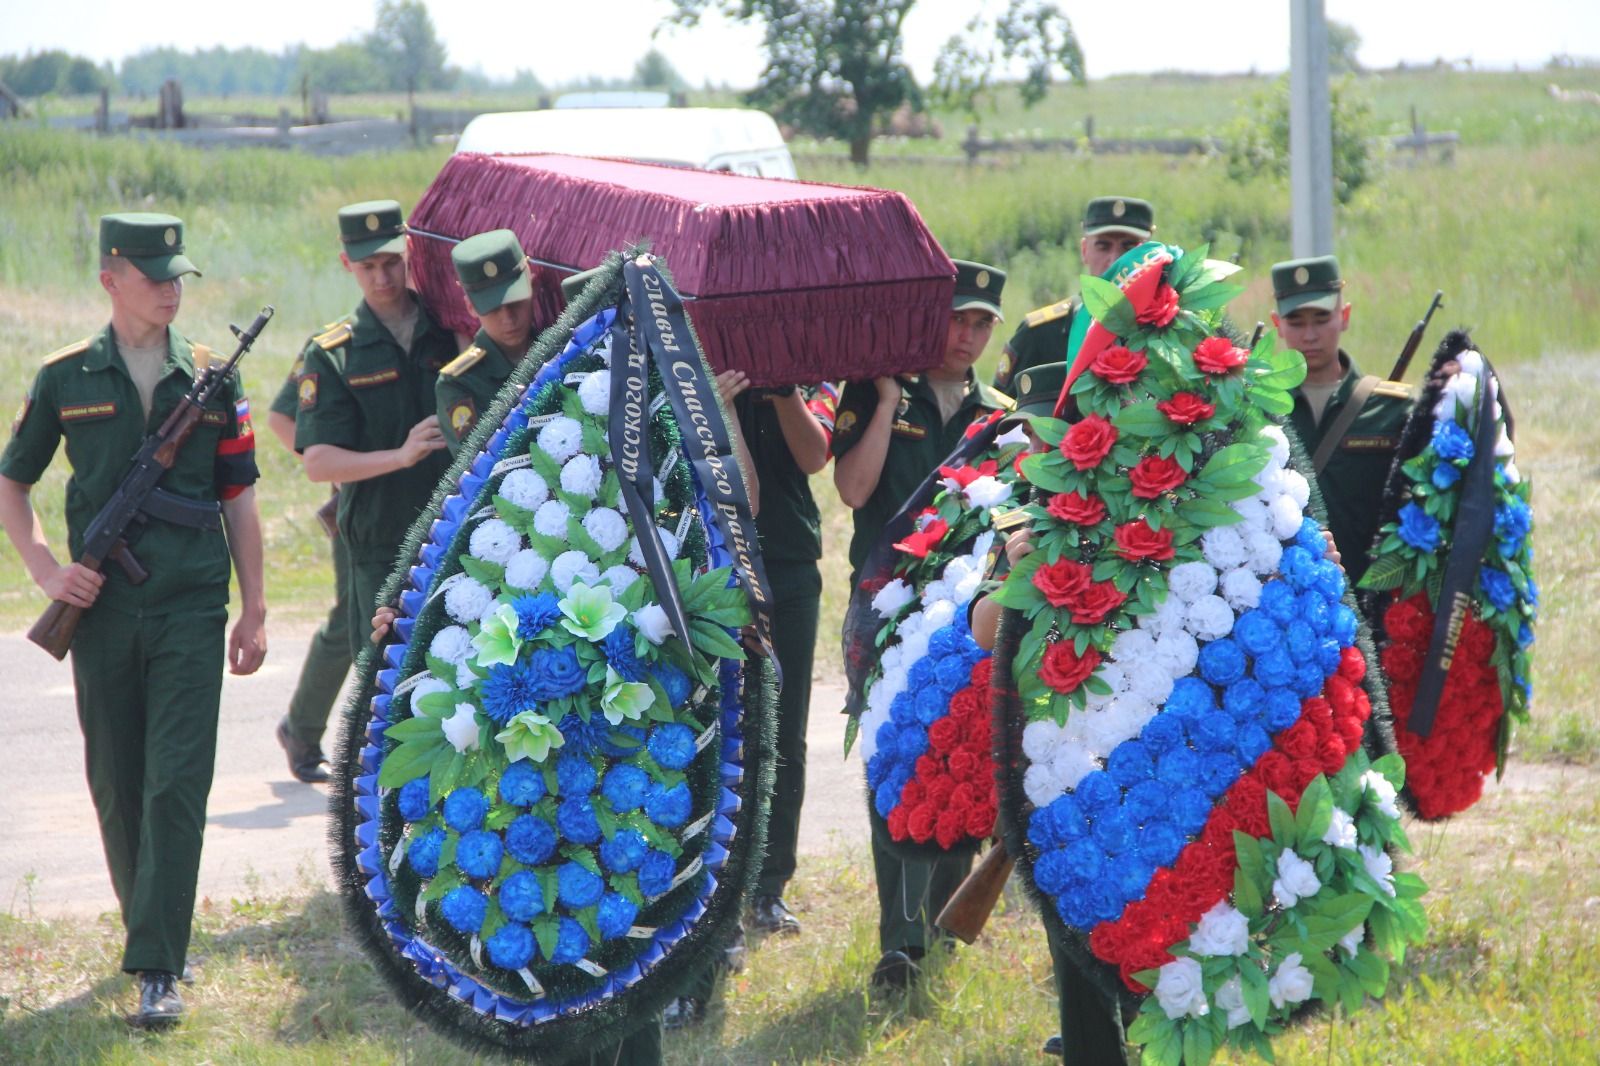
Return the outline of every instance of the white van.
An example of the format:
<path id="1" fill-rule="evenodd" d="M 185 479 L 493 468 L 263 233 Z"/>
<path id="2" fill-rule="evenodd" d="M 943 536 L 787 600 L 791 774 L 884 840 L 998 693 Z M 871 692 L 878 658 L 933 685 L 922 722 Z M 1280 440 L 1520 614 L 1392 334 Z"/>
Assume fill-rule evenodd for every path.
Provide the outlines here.
<path id="1" fill-rule="evenodd" d="M 494 154 L 554 153 L 617 158 L 710 170 L 723 170 L 744 175 L 793 179 L 797 176 L 791 155 L 772 117 L 758 110 L 725 108 L 573 108 L 569 109 L 494 113 L 476 116 L 463 130 L 454 151 Z"/>

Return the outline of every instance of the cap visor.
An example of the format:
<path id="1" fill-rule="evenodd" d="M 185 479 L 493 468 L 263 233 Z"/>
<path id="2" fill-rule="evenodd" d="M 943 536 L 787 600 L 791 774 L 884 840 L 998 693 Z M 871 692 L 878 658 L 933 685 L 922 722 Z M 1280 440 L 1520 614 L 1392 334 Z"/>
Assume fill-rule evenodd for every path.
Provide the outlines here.
<path id="1" fill-rule="evenodd" d="M 189 259 L 182 252 L 169 255 L 139 257 L 127 256 L 127 260 L 149 279 L 156 282 L 165 282 L 186 274 L 202 275 Z"/>
<path id="2" fill-rule="evenodd" d="M 961 311 L 971 309 L 979 309 L 988 311 L 995 316 L 997 320 L 1004 322 L 1004 317 L 999 307 L 993 303 L 981 297 L 975 296 L 957 296 L 952 302 L 952 311 Z"/>
<path id="3" fill-rule="evenodd" d="M 1277 300 L 1277 311 L 1280 316 L 1285 316 L 1297 310 L 1304 308 L 1333 311 L 1338 308 L 1341 295 L 1337 292 L 1319 291 L 1294 294 Z"/>
<path id="4" fill-rule="evenodd" d="M 1136 227 L 1112 224 L 1089 228 L 1084 230 L 1084 236 L 1092 236 L 1104 233 L 1127 233 L 1138 237 L 1147 241 L 1151 237 L 1152 231 Z"/>
<path id="5" fill-rule="evenodd" d="M 346 256 L 352 261 L 359 261 L 381 253 L 403 254 L 405 250 L 405 234 L 389 237 L 383 237 L 347 243 L 344 248 Z"/>
<path id="6" fill-rule="evenodd" d="M 496 283 L 468 292 L 469 299 L 477 314 L 488 314 L 507 304 L 531 298 L 532 294 L 532 286 L 528 271 L 524 269 L 512 275 L 508 281 Z"/>

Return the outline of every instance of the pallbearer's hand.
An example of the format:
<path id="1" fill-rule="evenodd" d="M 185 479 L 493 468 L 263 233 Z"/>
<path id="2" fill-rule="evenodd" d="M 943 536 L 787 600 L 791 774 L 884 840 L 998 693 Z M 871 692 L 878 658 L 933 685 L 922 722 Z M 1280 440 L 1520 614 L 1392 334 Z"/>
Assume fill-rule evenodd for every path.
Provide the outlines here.
<path id="1" fill-rule="evenodd" d="M 245 610 L 235 623 L 230 636 L 228 654 L 229 670 L 232 674 L 242 676 L 253 674 L 263 663 L 267 653 L 267 640 L 265 628 L 265 611 Z"/>
<path id="2" fill-rule="evenodd" d="M 104 575 L 78 563 L 74 562 L 60 567 L 41 582 L 40 586 L 50 599 L 87 609 L 94 603 L 104 582 Z"/>
<path id="3" fill-rule="evenodd" d="M 747 390 L 750 386 L 749 378 L 742 370 L 730 369 L 719 373 L 716 377 L 716 384 L 724 406 L 731 406 L 735 398 Z"/>
<path id="4" fill-rule="evenodd" d="M 377 608 L 371 620 L 372 632 L 369 640 L 375 645 L 380 645 L 387 634 L 398 612 L 393 607 L 385 605 Z"/>

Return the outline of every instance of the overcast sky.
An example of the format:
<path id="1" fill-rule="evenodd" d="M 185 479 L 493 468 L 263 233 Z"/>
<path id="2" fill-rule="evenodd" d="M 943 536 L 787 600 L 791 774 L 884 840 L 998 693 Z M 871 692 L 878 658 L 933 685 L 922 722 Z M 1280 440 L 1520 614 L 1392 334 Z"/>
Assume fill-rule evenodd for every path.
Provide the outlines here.
<path id="1" fill-rule="evenodd" d="M 130 4 L 122 0 L 8 1 L 0 25 L 0 55 L 57 48 L 112 62 L 149 47 L 259 46 L 274 52 L 297 42 L 323 48 L 366 31 L 373 25 L 376 0 L 274 0 L 264 5 L 213 0 L 169 0 Z M 651 33 L 671 9 L 670 0 L 525 0 L 521 3 L 429 0 L 428 7 L 453 63 L 501 79 L 524 67 L 551 85 L 593 76 L 624 77 L 652 43 Z M 1592 0 L 1520 0 L 1513 4 L 1466 0 L 1421 3 L 1402 0 L 1325 0 L 1328 16 L 1354 25 L 1362 36 L 1361 61 L 1370 66 L 1470 57 L 1481 67 L 1537 66 L 1554 53 L 1600 57 L 1600 4 Z M 1289 0 L 1136 0 L 1130 3 L 1060 1 L 1082 40 L 1090 77 L 1152 69 L 1181 69 L 1214 72 L 1284 69 L 1288 51 Z M 758 31 L 711 20 L 696 30 L 664 30 L 653 41 L 692 84 L 751 85 L 761 69 Z M 927 82 L 939 47 L 982 6 L 997 15 L 1006 0 L 920 0 L 905 26 L 905 53 L 918 79 Z"/>

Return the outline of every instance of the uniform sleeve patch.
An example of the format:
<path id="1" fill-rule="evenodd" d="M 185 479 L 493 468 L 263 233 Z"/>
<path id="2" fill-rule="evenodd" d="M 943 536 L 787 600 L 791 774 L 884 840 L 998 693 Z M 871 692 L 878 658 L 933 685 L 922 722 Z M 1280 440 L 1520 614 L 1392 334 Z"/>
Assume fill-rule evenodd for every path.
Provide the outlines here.
<path id="1" fill-rule="evenodd" d="M 842 435 L 846 435 L 852 432 L 858 421 L 857 415 L 854 411 L 848 410 L 837 416 L 836 433 Z"/>
<path id="2" fill-rule="evenodd" d="M 396 368 L 390 367 L 384 369 L 363 374 L 347 376 L 346 383 L 352 388 L 367 388 L 400 380 L 400 371 Z"/>
<path id="3" fill-rule="evenodd" d="M 31 408 L 32 400 L 31 395 L 25 395 L 19 407 L 11 427 L 11 432 L 14 437 L 18 433 Z"/>
<path id="4" fill-rule="evenodd" d="M 59 417 L 61 421 L 68 422 L 94 420 L 114 416 L 118 408 L 115 400 L 91 403 L 70 405 L 60 408 Z"/>
<path id="5" fill-rule="evenodd" d="M 1006 388 L 1011 380 L 1013 369 L 1013 359 L 1011 351 L 1008 347 L 1002 350 L 993 379 L 994 386 L 1001 389 Z"/>
<path id="6" fill-rule="evenodd" d="M 462 398 L 455 403 L 448 409 L 448 418 L 452 429 L 458 438 L 464 436 L 470 429 L 476 417 L 475 405 L 470 398 Z"/>
<path id="7" fill-rule="evenodd" d="M 297 390 L 299 409 L 304 410 L 313 408 L 317 405 L 318 393 L 318 374 L 313 372 L 302 374 L 299 379 Z"/>

